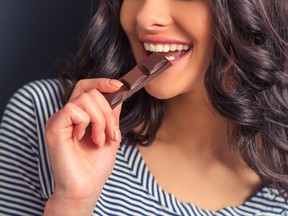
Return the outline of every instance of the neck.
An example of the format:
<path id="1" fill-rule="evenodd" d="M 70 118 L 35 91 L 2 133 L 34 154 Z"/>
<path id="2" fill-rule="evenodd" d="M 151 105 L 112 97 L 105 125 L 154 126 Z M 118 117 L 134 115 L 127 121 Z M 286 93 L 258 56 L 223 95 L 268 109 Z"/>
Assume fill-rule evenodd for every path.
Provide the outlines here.
<path id="1" fill-rule="evenodd" d="M 216 113 L 209 104 L 208 99 L 199 93 L 191 92 L 166 101 L 166 108 L 162 124 L 157 134 L 155 141 L 149 148 L 143 147 L 138 147 L 145 162 L 161 186 L 165 190 L 173 194 L 181 200 L 185 202 L 191 202 L 203 208 L 215 210 L 223 208 L 225 206 L 230 206 L 242 204 L 261 184 L 261 180 L 254 171 L 249 168 L 242 159 L 240 154 L 232 151 L 229 145 L 229 123 L 218 115 Z M 237 190 L 234 189 L 237 184 Z"/>
<path id="2" fill-rule="evenodd" d="M 222 152 L 223 155 L 223 150 L 227 151 L 228 143 L 228 122 L 213 110 L 211 106 L 204 90 L 198 92 L 194 91 L 173 98 L 166 101 L 166 108 L 162 124 L 157 137 L 157 141 L 164 143 L 176 144 L 178 149 L 181 146 L 190 149 L 198 154 L 202 152 L 212 151 L 217 152 Z"/>

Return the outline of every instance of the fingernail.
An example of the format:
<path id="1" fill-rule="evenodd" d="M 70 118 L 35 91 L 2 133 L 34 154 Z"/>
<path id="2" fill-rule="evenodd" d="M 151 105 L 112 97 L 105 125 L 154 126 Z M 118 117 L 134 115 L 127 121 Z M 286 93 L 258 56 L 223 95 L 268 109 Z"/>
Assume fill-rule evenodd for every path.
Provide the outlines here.
<path id="1" fill-rule="evenodd" d="M 99 139 L 99 146 L 101 147 L 105 145 L 105 135 L 106 137 L 105 132 L 102 132 Z"/>
<path id="2" fill-rule="evenodd" d="M 123 86 L 123 83 L 119 81 L 114 79 L 110 79 L 109 82 L 109 84 L 117 88 L 121 88 L 119 87 Z"/>
<path id="3" fill-rule="evenodd" d="M 118 127 L 115 127 L 114 132 L 114 141 L 120 142 L 121 141 L 120 138 L 120 131 Z"/>
<path id="4" fill-rule="evenodd" d="M 86 131 L 84 130 L 79 137 L 79 140 L 81 140 L 85 134 Z"/>

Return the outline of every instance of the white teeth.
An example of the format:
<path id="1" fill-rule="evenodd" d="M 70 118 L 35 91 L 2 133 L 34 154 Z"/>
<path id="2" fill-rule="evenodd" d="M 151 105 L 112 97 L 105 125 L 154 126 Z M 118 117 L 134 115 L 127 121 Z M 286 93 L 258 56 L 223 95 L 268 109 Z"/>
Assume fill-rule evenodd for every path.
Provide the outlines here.
<path id="1" fill-rule="evenodd" d="M 156 45 L 152 44 L 149 44 L 148 49 L 150 52 L 155 52 L 156 50 Z"/>
<path id="2" fill-rule="evenodd" d="M 169 45 L 164 45 L 163 53 L 164 52 L 169 52 L 170 48 Z"/>
<path id="3" fill-rule="evenodd" d="M 149 44 L 148 43 L 144 43 L 144 47 L 146 51 L 147 50 L 148 52 L 149 48 Z"/>
<path id="4" fill-rule="evenodd" d="M 170 47 L 170 51 L 176 51 L 177 49 L 177 45 L 176 44 L 172 44 Z"/>
<path id="5" fill-rule="evenodd" d="M 163 52 L 176 51 L 186 51 L 190 49 L 191 48 L 187 45 L 177 44 L 156 44 L 148 43 L 144 43 L 144 47 L 146 51 L 153 52 Z"/>
<path id="6" fill-rule="evenodd" d="M 154 51 L 159 52 L 163 52 L 164 48 L 164 46 L 159 44 L 157 45 L 156 46 L 156 50 Z"/>
<path id="7" fill-rule="evenodd" d="M 187 45 L 183 45 L 183 49 L 187 51 L 188 49 L 189 51 L 189 46 Z"/>
<path id="8" fill-rule="evenodd" d="M 182 51 L 183 49 L 183 45 L 177 45 L 177 49 L 178 51 Z"/>
<path id="9" fill-rule="evenodd" d="M 172 61 L 176 59 L 174 56 L 165 56 L 165 57 L 167 60 Z"/>

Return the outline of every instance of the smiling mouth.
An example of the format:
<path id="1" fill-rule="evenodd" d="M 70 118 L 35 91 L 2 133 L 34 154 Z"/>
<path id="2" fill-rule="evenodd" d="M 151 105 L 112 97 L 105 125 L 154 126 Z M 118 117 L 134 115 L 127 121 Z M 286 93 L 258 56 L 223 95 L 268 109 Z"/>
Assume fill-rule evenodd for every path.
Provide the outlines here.
<path id="1" fill-rule="evenodd" d="M 148 53 L 148 55 L 154 52 L 160 53 L 164 55 L 165 56 L 167 60 L 172 61 L 178 60 L 182 57 L 192 49 L 192 46 L 180 44 L 160 44 L 144 42 L 144 47 L 145 49 Z"/>

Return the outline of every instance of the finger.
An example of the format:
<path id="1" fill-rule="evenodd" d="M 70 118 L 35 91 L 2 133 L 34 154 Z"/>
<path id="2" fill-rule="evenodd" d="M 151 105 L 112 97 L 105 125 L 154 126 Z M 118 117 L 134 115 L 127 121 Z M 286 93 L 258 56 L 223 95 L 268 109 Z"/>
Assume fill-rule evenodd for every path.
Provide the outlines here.
<path id="1" fill-rule="evenodd" d="M 101 109 L 99 104 L 107 102 L 102 97 L 102 102 L 97 102 L 97 100 L 101 100 L 101 93 L 94 89 L 93 93 L 90 91 L 83 93 L 79 96 L 70 102 L 75 104 L 83 110 L 88 115 L 90 119 L 90 123 L 92 127 L 91 136 L 94 143 L 98 145 L 102 144 L 103 138 L 105 134 L 106 126 L 106 120 L 103 112 Z M 98 94 L 99 95 L 100 99 L 96 99 Z"/>
<path id="2" fill-rule="evenodd" d="M 121 141 L 121 133 L 119 127 L 119 116 L 121 108 L 121 106 L 118 107 L 116 112 L 113 111 L 108 102 L 100 92 L 94 89 L 93 89 L 88 92 L 84 93 L 88 95 L 89 95 L 90 99 L 93 100 L 91 103 L 96 104 L 90 107 L 97 107 L 97 108 L 103 116 L 105 120 L 105 125 L 103 123 L 103 127 L 105 126 L 105 139 L 104 139 L 104 135 L 102 130 L 103 128 L 99 130 L 99 122 L 91 120 L 92 132 L 94 138 L 94 132 L 95 134 L 95 139 L 99 139 L 99 141 L 95 143 L 100 145 L 104 145 L 104 140 L 110 141 L 119 142 Z M 90 103 L 85 102 L 81 102 L 85 105 L 86 105 Z M 91 112 L 86 108 L 85 108 L 87 112 Z M 90 118 L 93 119 L 92 115 Z M 97 110 L 95 109 L 94 113 Z M 93 110 L 90 111 L 93 112 Z M 93 114 L 88 114 L 91 115 Z"/>
<path id="3" fill-rule="evenodd" d="M 115 121 L 114 132 L 114 140 L 120 142 L 121 140 L 120 122 L 120 115 L 122 108 L 122 103 L 121 103 L 113 109 L 113 111 L 115 119 L 116 123 Z"/>
<path id="4" fill-rule="evenodd" d="M 96 89 L 101 92 L 115 92 L 124 84 L 119 81 L 114 79 L 100 78 L 96 78 L 98 79 L 84 79 L 77 82 L 79 83 L 76 84 L 74 89 L 70 98 L 70 100 L 73 100 L 74 99 L 83 93 L 87 92 L 92 89 Z"/>
<path id="5" fill-rule="evenodd" d="M 120 116 L 122 108 L 122 104 L 124 103 L 120 103 L 120 104 L 116 106 L 113 110 L 113 111 L 115 118 L 119 121 L 117 122 L 119 125 Z"/>
<path id="6" fill-rule="evenodd" d="M 46 128 L 46 134 L 47 140 L 51 140 L 52 136 L 53 137 L 61 142 L 60 143 L 66 141 L 74 136 L 79 139 L 80 139 L 84 136 L 85 130 L 88 125 L 90 121 L 90 117 L 80 108 L 74 104 L 72 103 L 67 103 L 62 109 L 51 117 L 47 123 Z M 52 143 L 58 143 L 56 140 L 52 140 Z"/>
<path id="7" fill-rule="evenodd" d="M 116 111 L 112 110 L 111 106 L 110 105 L 103 95 L 98 91 L 94 89 L 93 89 L 88 92 L 92 97 L 94 101 L 95 99 L 95 103 L 101 112 L 102 112 L 106 122 L 106 127 L 105 131 L 108 138 L 114 141 L 120 141 L 119 119 L 120 112 L 121 110 L 121 106 L 118 107 Z"/>
<path id="8" fill-rule="evenodd" d="M 117 141 L 117 140 L 119 136 L 118 135 L 119 121 L 117 120 L 116 119 L 113 111 L 108 102 L 104 97 L 101 92 L 98 91 L 94 89 L 93 89 L 88 92 L 92 97 L 95 103 L 99 109 L 102 113 L 104 117 L 106 122 L 106 126 L 105 131 L 107 136 L 111 139 Z M 98 126 L 96 125 L 95 125 L 96 127 Z"/>

